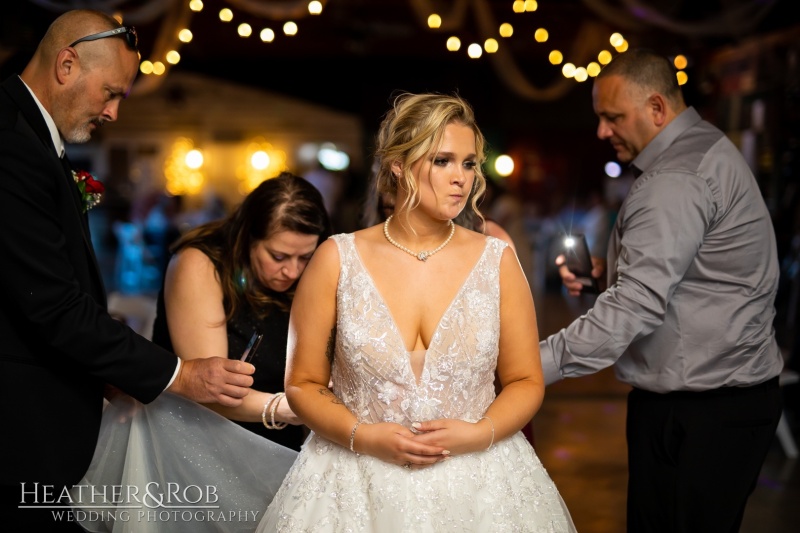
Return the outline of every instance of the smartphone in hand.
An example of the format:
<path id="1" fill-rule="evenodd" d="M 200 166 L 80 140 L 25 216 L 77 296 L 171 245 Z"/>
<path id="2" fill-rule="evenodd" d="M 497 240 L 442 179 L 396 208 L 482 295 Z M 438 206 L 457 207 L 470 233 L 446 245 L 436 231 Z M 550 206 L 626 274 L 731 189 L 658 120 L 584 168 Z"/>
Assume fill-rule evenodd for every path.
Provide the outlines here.
<path id="1" fill-rule="evenodd" d="M 593 267 L 590 252 L 584 235 L 579 234 L 565 236 L 563 242 L 563 248 L 562 252 L 565 258 L 565 264 L 570 271 L 576 276 L 576 280 L 583 286 L 582 292 L 596 294 L 600 292 L 598 283 L 596 279 L 592 277 L 592 271 Z"/>
<path id="2" fill-rule="evenodd" d="M 250 362 L 253 356 L 256 352 L 263 338 L 263 334 L 261 334 L 257 331 L 255 331 L 244 351 L 240 359 L 242 361 L 246 362 Z"/>

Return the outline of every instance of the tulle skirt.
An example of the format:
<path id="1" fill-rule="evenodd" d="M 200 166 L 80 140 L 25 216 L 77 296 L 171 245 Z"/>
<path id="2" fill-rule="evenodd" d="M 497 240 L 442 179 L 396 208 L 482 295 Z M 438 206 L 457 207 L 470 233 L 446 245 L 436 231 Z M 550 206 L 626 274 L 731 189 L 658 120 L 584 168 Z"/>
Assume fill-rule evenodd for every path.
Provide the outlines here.
<path id="1" fill-rule="evenodd" d="M 94 458 L 83 480 L 71 490 L 74 519 L 90 532 L 137 533 L 204 533 L 211 532 L 242 533 L 254 531 L 298 453 L 252 433 L 201 405 L 169 393 L 165 393 L 147 406 L 123 395 L 106 406 Z"/>
<path id="2" fill-rule="evenodd" d="M 455 456 L 425 469 L 406 469 L 366 455 L 359 455 L 312 433 L 259 526 L 258 533 L 500 533 L 527 532 L 566 533 L 576 531 L 565 503 L 529 443 L 521 433 L 499 442 L 487 451 Z"/>

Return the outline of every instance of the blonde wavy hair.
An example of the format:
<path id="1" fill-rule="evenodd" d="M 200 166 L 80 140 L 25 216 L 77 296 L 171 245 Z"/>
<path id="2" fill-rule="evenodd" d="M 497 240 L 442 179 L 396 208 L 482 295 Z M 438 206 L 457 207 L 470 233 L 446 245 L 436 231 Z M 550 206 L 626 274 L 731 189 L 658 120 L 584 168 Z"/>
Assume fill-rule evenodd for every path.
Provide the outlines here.
<path id="1" fill-rule="evenodd" d="M 478 209 L 477 202 L 485 190 L 486 184 L 481 165 L 485 160 L 485 139 L 477 125 L 471 106 L 459 96 L 430 93 L 422 94 L 402 93 L 395 97 L 392 108 L 385 115 L 378 132 L 376 142 L 376 195 L 389 194 L 396 197 L 399 188 L 409 192 L 402 205 L 395 205 L 395 214 L 407 219 L 409 214 L 420 202 L 419 189 L 410 168 L 419 160 L 435 154 L 441 148 L 445 127 L 454 123 L 468 127 L 475 133 L 476 163 L 470 206 L 474 213 L 483 221 L 484 217 Z M 392 170 L 393 163 L 399 163 L 402 167 L 402 174 L 396 178 Z"/>

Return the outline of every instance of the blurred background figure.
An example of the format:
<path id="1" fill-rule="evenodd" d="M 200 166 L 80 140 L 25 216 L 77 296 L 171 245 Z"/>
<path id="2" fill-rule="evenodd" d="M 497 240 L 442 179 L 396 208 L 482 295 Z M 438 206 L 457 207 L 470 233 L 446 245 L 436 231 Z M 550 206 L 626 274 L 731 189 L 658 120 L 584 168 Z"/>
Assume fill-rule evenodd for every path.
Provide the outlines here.
<path id="1" fill-rule="evenodd" d="M 149 256 L 159 275 L 158 280 L 159 286 L 170 256 L 169 247 L 181 235 L 177 222 L 177 218 L 182 209 L 182 197 L 162 193 L 159 194 L 155 203 L 145 217 L 142 225 L 144 243 Z"/>
<path id="2" fill-rule="evenodd" d="M 197 209 L 182 209 L 176 216 L 176 225 L 178 226 L 180 233 L 184 233 L 191 229 L 210 222 L 218 220 L 226 216 L 228 212 L 225 202 L 222 197 L 213 190 L 210 189 L 204 192 L 202 204 Z"/>
<path id="3" fill-rule="evenodd" d="M 329 216 L 333 220 L 338 214 L 338 207 L 342 201 L 342 197 L 345 189 L 345 183 L 340 173 L 331 171 L 319 164 L 302 175 L 310 183 L 319 190 L 322 196 L 326 210 Z"/>
<path id="4" fill-rule="evenodd" d="M 525 219 L 523 206 L 519 199 L 508 191 L 505 185 L 495 179 L 487 178 L 486 183 L 486 189 L 483 199 L 479 201 L 479 207 L 487 220 L 495 223 L 504 230 L 511 240 L 529 284 L 533 283 L 533 251 L 529 234 L 525 227 Z"/>

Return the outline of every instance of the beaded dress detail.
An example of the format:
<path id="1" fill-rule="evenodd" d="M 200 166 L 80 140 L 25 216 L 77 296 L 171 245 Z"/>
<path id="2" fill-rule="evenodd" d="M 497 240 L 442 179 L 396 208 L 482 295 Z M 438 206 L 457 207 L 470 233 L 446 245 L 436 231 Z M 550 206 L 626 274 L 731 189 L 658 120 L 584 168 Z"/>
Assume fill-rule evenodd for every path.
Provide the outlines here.
<path id="1" fill-rule="evenodd" d="M 520 432 L 495 444 L 487 451 L 458 455 L 423 470 L 409 470 L 366 455 L 360 455 L 312 433 L 264 516 L 258 531 L 286 533 L 313 532 L 435 533 L 448 532 L 558 532 L 575 531 L 570 516 L 557 490 L 526 438 Z M 447 418 L 476 422 L 495 398 L 494 377 L 499 348 L 499 261 L 507 244 L 489 236 L 483 252 L 439 322 L 427 351 L 419 380 L 412 370 L 411 360 L 390 311 L 358 255 L 352 233 L 332 236 L 338 246 L 341 262 L 337 293 L 337 330 L 332 377 L 334 393 L 362 423 L 393 422 L 409 427 L 416 421 Z"/>

